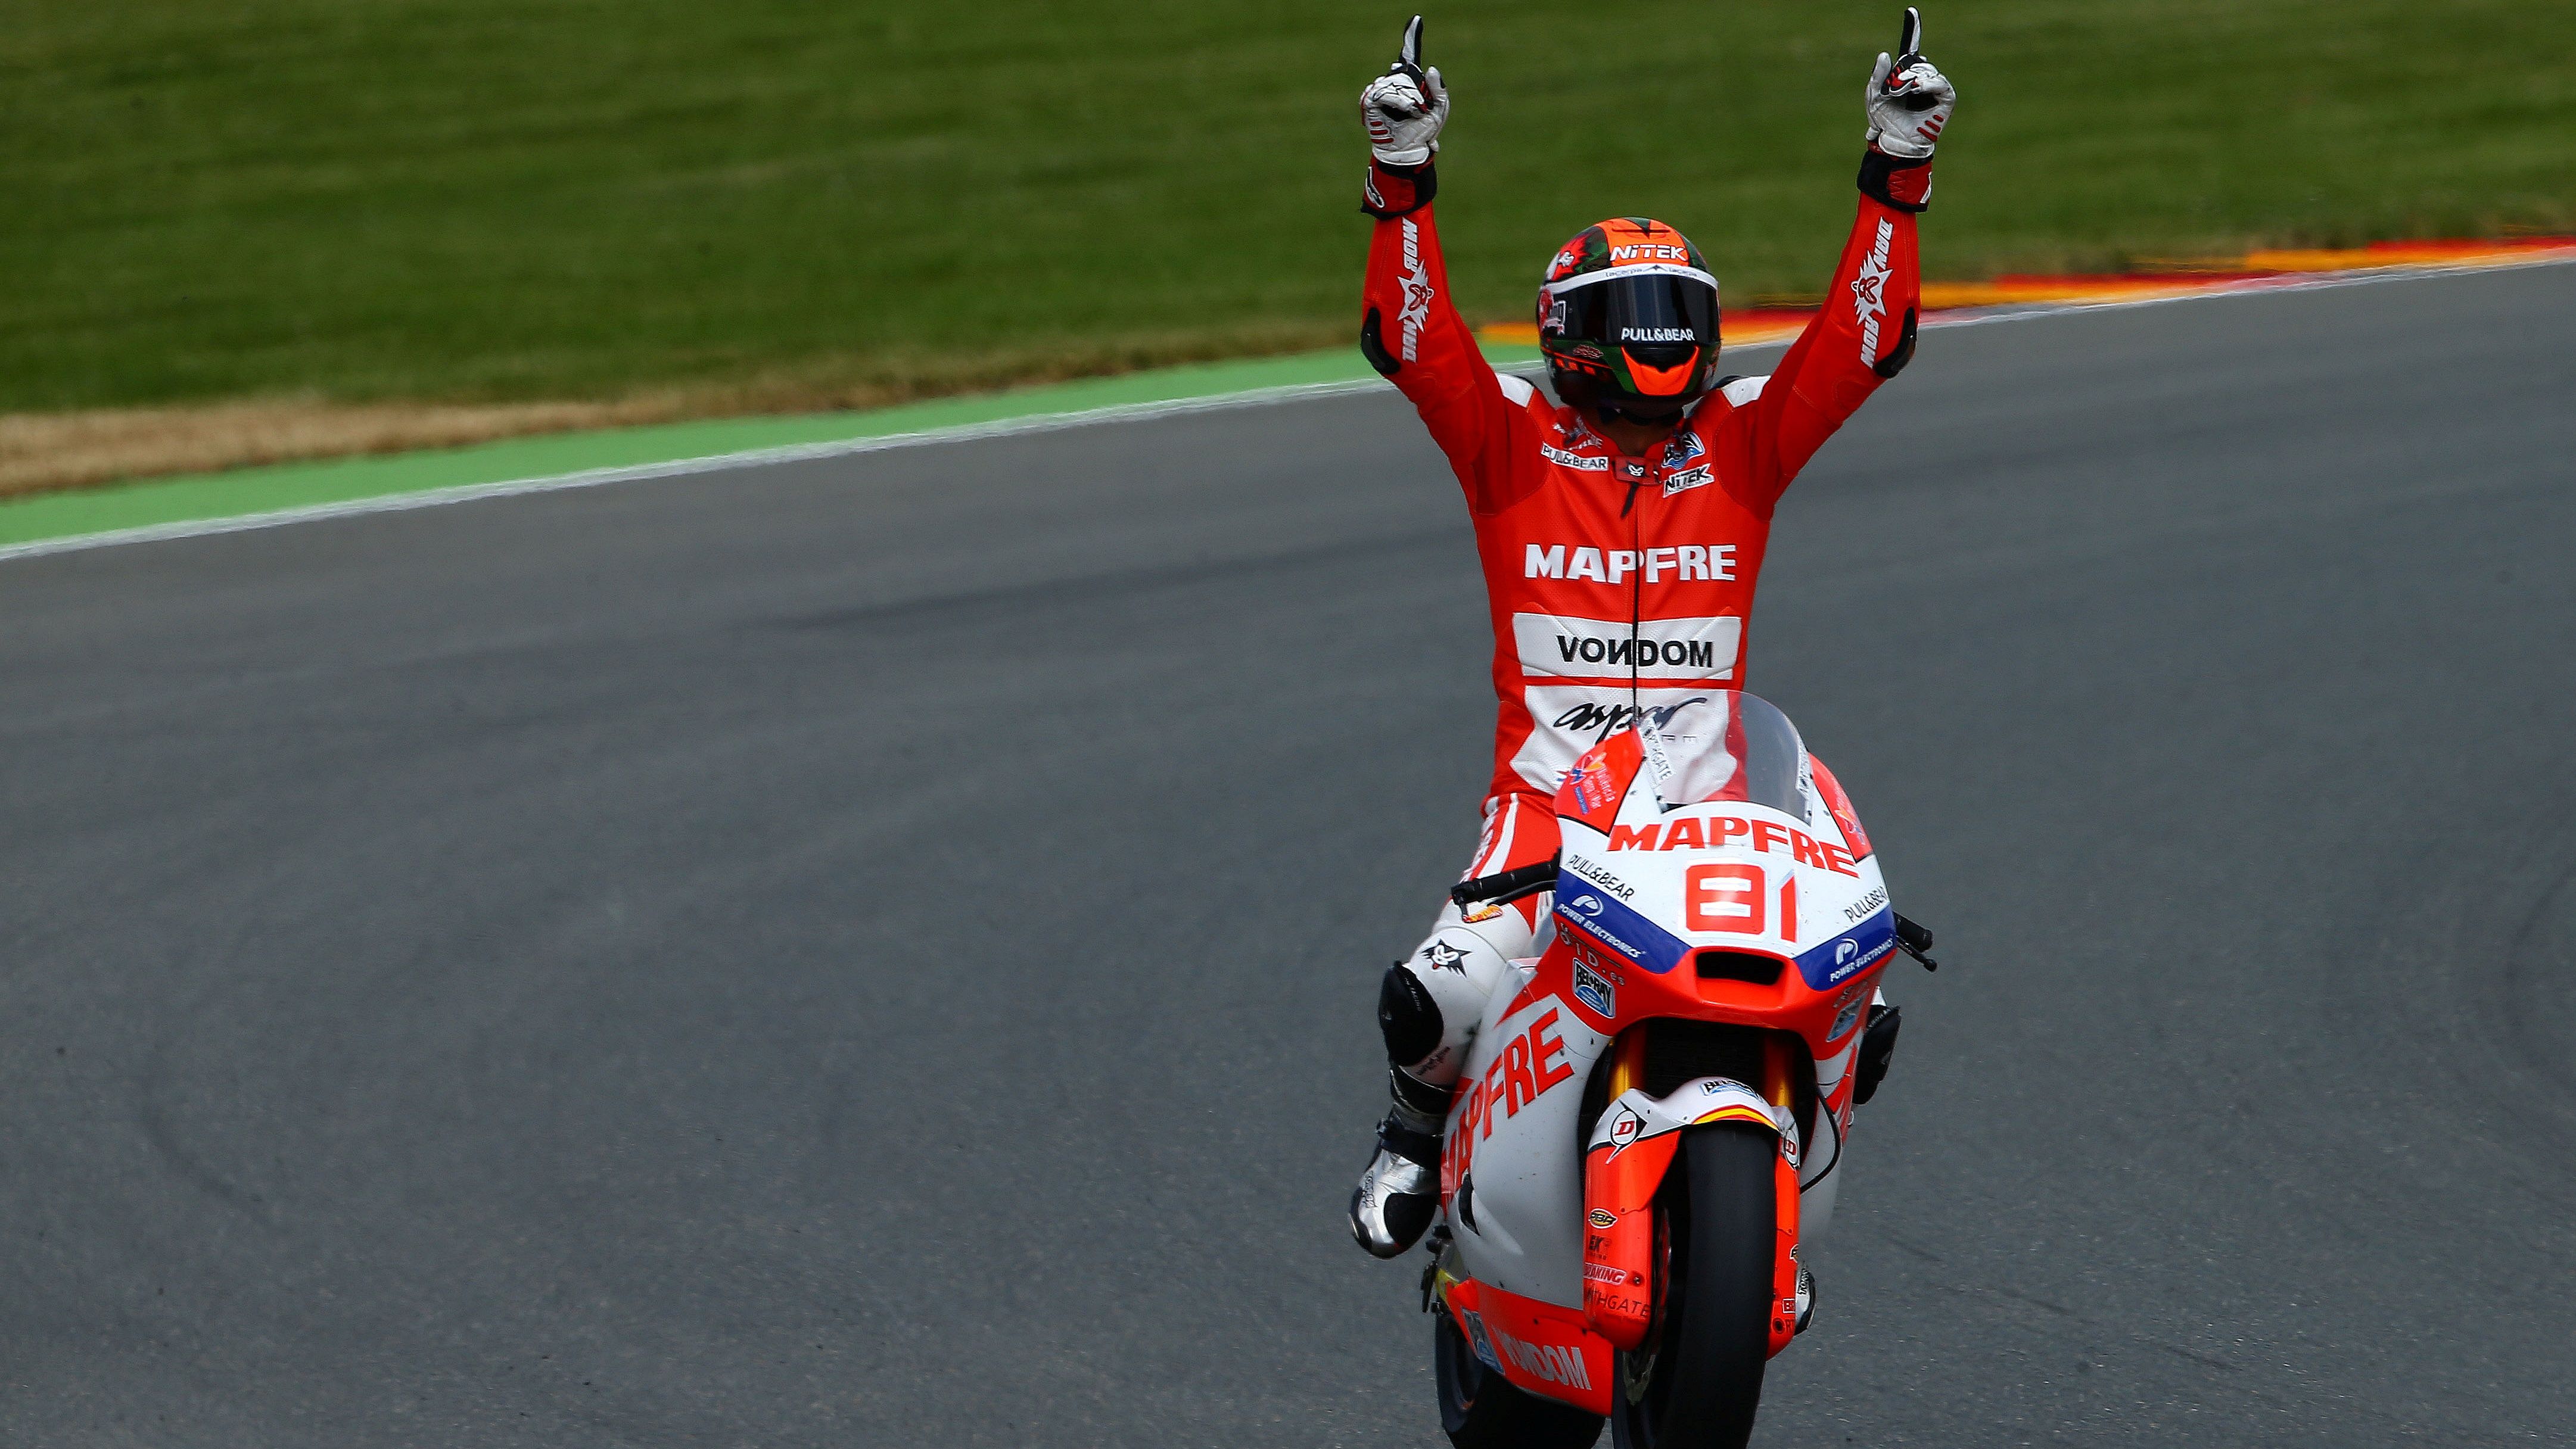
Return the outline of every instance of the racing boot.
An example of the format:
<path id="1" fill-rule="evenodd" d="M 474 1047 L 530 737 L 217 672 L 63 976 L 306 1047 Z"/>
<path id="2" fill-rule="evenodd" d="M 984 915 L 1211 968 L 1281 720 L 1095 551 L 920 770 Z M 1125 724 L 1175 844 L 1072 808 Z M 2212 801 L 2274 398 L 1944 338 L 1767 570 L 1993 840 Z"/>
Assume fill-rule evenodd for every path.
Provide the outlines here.
<path id="1" fill-rule="evenodd" d="M 1355 1242 L 1381 1260 L 1401 1255 L 1419 1240 L 1437 1214 L 1440 1139 L 1453 1089 L 1425 1084 L 1399 1068 L 1389 1069 L 1394 1103 L 1378 1129 L 1376 1150 L 1350 1201 L 1350 1225 Z"/>

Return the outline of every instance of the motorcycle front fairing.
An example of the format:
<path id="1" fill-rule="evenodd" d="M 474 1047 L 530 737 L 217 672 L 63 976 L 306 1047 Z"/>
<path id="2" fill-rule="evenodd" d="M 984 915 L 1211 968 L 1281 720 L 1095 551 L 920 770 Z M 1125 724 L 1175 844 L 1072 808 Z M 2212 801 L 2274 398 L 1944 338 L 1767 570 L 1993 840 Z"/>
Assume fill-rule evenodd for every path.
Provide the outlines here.
<path id="1" fill-rule="evenodd" d="M 1464 1069 L 1442 1159 L 1442 1200 L 1462 1275 L 1536 1305 L 1582 1310 L 1585 1278 L 1584 1151 L 1613 1113 L 1579 1134 L 1585 1082 L 1625 1028 L 1656 1018 L 1738 1024 L 1797 1036 L 1815 1073 L 1813 1121 L 1779 1123 L 1800 1188 L 1807 1234 L 1824 1226 L 1851 1104 L 1850 1066 L 1873 987 L 1895 948 L 1892 912 L 1875 857 L 1829 774 L 1821 785 L 1793 726 L 1764 700 L 1728 691 L 1663 720 L 1660 728 L 1614 734 L 1578 760 L 1557 797 L 1563 846 L 1551 944 L 1493 995 Z M 1718 1091 L 1688 1082 L 1670 1096 Z M 1523 1384 L 1564 1398 L 1562 1386 Z"/>

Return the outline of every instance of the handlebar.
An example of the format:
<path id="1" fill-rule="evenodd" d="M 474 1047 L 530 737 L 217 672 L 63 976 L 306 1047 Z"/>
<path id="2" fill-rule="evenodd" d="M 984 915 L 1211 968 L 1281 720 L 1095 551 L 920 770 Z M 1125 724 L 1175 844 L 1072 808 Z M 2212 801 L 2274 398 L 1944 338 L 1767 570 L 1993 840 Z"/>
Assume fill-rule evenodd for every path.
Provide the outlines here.
<path id="1" fill-rule="evenodd" d="M 1477 903 L 1502 904 L 1555 888 L 1559 872 L 1559 857 L 1553 856 L 1546 860 L 1512 870 L 1459 882 L 1448 893 L 1453 903 L 1463 908 Z"/>

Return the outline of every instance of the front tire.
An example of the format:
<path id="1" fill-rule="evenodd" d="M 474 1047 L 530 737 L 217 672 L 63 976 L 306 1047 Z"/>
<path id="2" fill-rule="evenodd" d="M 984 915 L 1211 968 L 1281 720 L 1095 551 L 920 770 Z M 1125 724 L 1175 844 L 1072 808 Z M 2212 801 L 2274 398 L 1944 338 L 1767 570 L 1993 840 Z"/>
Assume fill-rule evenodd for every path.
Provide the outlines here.
<path id="1" fill-rule="evenodd" d="M 1604 1421 L 1572 1407 L 1522 1391 L 1478 1359 L 1446 1306 L 1435 1313 L 1435 1373 L 1443 1429 L 1456 1449 L 1587 1449 L 1597 1441 Z"/>
<path id="2" fill-rule="evenodd" d="M 1751 1126 L 1723 1124 L 1688 1130 L 1656 1204 L 1658 1239 L 1654 1321 L 1638 1351 L 1618 1354 L 1619 1383 L 1614 1387 L 1611 1420 L 1616 1449 L 1742 1449 L 1751 1435 L 1769 1352 L 1776 1223 L 1776 1135 Z"/>

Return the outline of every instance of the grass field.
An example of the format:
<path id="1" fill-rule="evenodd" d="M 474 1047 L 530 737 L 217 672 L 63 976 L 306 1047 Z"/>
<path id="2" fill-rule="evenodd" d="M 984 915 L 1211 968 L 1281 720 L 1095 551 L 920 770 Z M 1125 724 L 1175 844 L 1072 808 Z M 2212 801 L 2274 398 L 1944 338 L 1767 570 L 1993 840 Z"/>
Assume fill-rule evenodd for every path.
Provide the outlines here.
<path id="1" fill-rule="evenodd" d="M 1408 6 L 996 0 L 977 5 L 652 0 L 26 0 L 0 29 L 0 144 L 15 219 L 0 235 L 0 414 L 267 399 L 470 404 L 619 400 L 643 414 L 820 405 L 1347 339 L 1364 242 L 1356 90 L 1387 58 Z M 1964 88 L 1925 234 L 1926 270 L 1950 278 L 2228 252 L 2248 245 L 2576 227 L 2576 82 L 2567 12 L 2529 0 L 1929 0 L 1929 49 Z M 1686 228 L 1716 260 L 1733 302 L 1818 288 L 1850 211 L 1862 82 L 1898 11 L 1883 0 L 1728 0 L 1598 7 L 1497 2 L 1431 10 L 1430 50 L 1455 90 L 1440 203 L 1460 303 L 1479 319 L 1519 316 L 1540 262 L 1565 235 L 1602 214 L 1651 211 Z"/>

